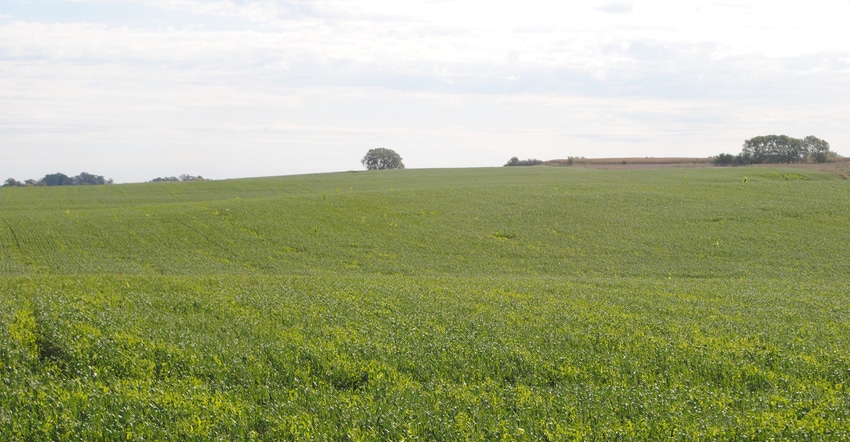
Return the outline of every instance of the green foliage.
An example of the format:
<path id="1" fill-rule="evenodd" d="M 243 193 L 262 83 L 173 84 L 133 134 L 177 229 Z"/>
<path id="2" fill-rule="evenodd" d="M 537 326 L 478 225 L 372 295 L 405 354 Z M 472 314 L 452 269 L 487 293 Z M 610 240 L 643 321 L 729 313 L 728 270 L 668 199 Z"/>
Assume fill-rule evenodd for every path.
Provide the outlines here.
<path id="1" fill-rule="evenodd" d="M 66 175 L 62 173 L 55 173 L 53 174 L 48 174 L 43 177 L 40 182 L 47 186 L 59 186 L 70 185 L 74 184 L 74 180 Z"/>
<path id="2" fill-rule="evenodd" d="M 384 148 L 378 148 L 374 149 L 370 149 L 365 156 L 361 159 L 361 163 L 369 170 L 398 169 L 403 169 L 405 167 L 399 154 L 393 150 Z"/>
<path id="3" fill-rule="evenodd" d="M 99 175 L 90 174 L 86 172 L 82 172 L 78 176 L 70 177 L 62 173 L 47 174 L 41 180 L 37 181 L 31 179 L 27 180 L 23 183 L 19 182 L 12 178 L 6 180 L 4 187 L 25 186 L 59 186 L 82 185 L 94 185 L 113 184 L 112 179 L 107 179 Z"/>
<path id="4" fill-rule="evenodd" d="M 804 139 L 798 139 L 783 135 L 768 135 L 755 137 L 745 141 L 740 156 L 740 162 L 748 164 L 773 163 L 797 163 L 809 159 L 815 162 L 826 162 L 829 157 L 829 143 L 814 136 L 809 136 Z"/>
<path id="5" fill-rule="evenodd" d="M 745 158 L 741 155 L 735 155 L 723 153 L 715 157 L 712 164 L 723 166 L 736 165 L 741 165 L 746 164 Z"/>
<path id="6" fill-rule="evenodd" d="M 832 153 L 829 148 L 829 143 L 823 140 L 813 136 L 808 136 L 802 141 L 803 148 L 808 155 L 814 162 L 821 163 L 828 161 Z"/>
<path id="7" fill-rule="evenodd" d="M 515 166 L 531 166 L 538 165 L 543 163 L 543 161 L 536 159 L 532 159 L 520 160 L 516 157 L 512 157 L 504 166 L 506 167 Z M 572 159 L 571 157 L 568 164 L 572 164 Z"/>
<path id="8" fill-rule="evenodd" d="M 570 168 L 485 169 L 331 174 L 245 180 L 32 189 L 4 192 L 0 220 L 0 440 L 660 440 L 840 440 L 850 438 L 850 323 L 847 319 L 850 228 L 850 193 L 839 177 L 805 170 L 752 168 L 613 171 Z"/>
<path id="9" fill-rule="evenodd" d="M 112 184 L 112 180 L 106 180 L 103 176 L 90 174 L 85 172 L 82 172 L 77 176 L 72 179 L 72 184 L 77 185 L 93 185 Z"/>

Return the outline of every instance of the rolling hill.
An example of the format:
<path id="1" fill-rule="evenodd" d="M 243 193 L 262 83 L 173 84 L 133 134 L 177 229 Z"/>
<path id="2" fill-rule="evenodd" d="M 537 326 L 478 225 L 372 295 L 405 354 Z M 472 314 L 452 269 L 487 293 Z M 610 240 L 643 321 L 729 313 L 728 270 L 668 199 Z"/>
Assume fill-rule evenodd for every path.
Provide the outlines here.
<path id="1" fill-rule="evenodd" d="M 850 437 L 850 324 L 846 308 L 850 295 L 850 187 L 837 175 L 806 169 L 772 168 L 606 170 L 562 167 L 355 172 L 219 181 L 52 188 L 0 188 L 0 322 L 0 437 L 9 440 L 92 439 L 401 440 L 813 439 Z"/>

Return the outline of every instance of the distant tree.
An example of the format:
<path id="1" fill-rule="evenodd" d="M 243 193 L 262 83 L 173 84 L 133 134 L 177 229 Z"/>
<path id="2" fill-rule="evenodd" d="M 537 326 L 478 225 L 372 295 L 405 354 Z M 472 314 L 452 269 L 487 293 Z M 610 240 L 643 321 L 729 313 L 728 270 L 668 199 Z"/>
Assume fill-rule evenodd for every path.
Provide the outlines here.
<path id="1" fill-rule="evenodd" d="M 516 157 L 512 157 L 503 167 L 518 166 L 531 166 L 538 165 L 543 163 L 543 161 L 536 159 L 532 159 L 520 160 Z"/>
<path id="2" fill-rule="evenodd" d="M 746 140 L 743 146 L 741 155 L 751 163 L 789 163 L 799 152 L 799 144 L 796 140 L 784 135 L 768 135 L 766 136 L 759 136 Z"/>
<path id="3" fill-rule="evenodd" d="M 158 177 L 153 179 L 152 182 L 172 182 L 181 181 L 176 177 L 172 176 L 170 177 Z"/>
<path id="4" fill-rule="evenodd" d="M 96 185 L 111 184 L 112 179 L 108 180 L 103 177 L 104 176 L 90 174 L 85 172 L 83 172 L 73 178 L 73 185 Z"/>
<path id="5" fill-rule="evenodd" d="M 13 178 L 9 178 L 4 182 L 3 187 L 16 187 L 23 186 L 23 184 Z"/>
<path id="6" fill-rule="evenodd" d="M 35 185 L 54 186 L 81 185 L 96 185 L 113 184 L 113 180 L 104 178 L 103 176 L 91 174 L 83 171 L 82 173 L 74 177 L 69 177 L 66 175 L 61 173 L 49 174 L 36 183 L 34 180 L 28 180 L 27 184 Z"/>
<path id="7" fill-rule="evenodd" d="M 361 163 L 369 170 L 396 169 L 404 169 L 405 167 L 399 154 L 393 150 L 384 148 L 377 148 L 373 149 L 370 149 L 365 156 L 361 159 Z"/>
<path id="8" fill-rule="evenodd" d="M 179 177 L 181 181 L 204 181 L 204 178 L 201 176 L 193 176 L 188 174 L 184 174 Z"/>
<path id="9" fill-rule="evenodd" d="M 829 142 L 810 135 L 803 139 L 794 138 L 784 135 L 766 135 L 745 140 L 741 153 L 736 156 L 724 153 L 714 158 L 714 164 L 719 165 L 744 164 L 813 162 L 821 163 L 829 161 L 836 155 L 829 150 Z"/>
<path id="10" fill-rule="evenodd" d="M 785 135 L 768 135 L 755 137 L 744 142 L 741 156 L 745 163 L 794 163 L 806 161 L 824 162 L 829 160 L 829 143 L 814 136 L 809 136 L 804 139 L 793 138 Z"/>
<path id="11" fill-rule="evenodd" d="M 827 162 L 830 157 L 829 143 L 824 140 L 818 138 L 810 135 L 803 139 L 802 143 L 810 159 L 815 162 L 820 163 Z"/>
<path id="12" fill-rule="evenodd" d="M 715 157 L 714 156 L 713 164 L 723 166 L 735 165 L 739 165 L 744 164 L 744 158 L 740 155 L 734 155 L 726 153 L 722 153 Z"/>
<path id="13" fill-rule="evenodd" d="M 47 186 L 54 186 L 73 185 L 74 183 L 73 179 L 64 174 L 60 173 L 55 173 L 46 175 L 41 179 L 41 183 Z"/>
<path id="14" fill-rule="evenodd" d="M 733 163 L 734 159 L 734 155 L 723 153 L 720 154 L 714 158 L 713 163 L 717 165 L 728 165 Z"/>

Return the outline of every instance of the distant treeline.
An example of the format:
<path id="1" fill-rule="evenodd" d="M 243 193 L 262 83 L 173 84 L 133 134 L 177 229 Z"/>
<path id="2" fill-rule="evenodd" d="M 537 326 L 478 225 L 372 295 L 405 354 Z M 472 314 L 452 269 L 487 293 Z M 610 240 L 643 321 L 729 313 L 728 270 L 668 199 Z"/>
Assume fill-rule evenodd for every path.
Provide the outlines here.
<path id="1" fill-rule="evenodd" d="M 76 176 L 70 177 L 62 173 L 47 174 L 40 180 L 29 179 L 23 182 L 18 181 L 13 178 L 9 178 L 4 182 L 3 187 L 45 186 L 91 185 L 113 184 L 113 179 L 107 179 L 100 175 L 96 175 L 85 172 L 83 172 Z"/>
<path id="2" fill-rule="evenodd" d="M 542 160 L 534 159 L 519 160 L 517 157 L 512 157 L 503 167 L 516 166 L 532 166 L 542 164 L 543 162 Z"/>
<path id="3" fill-rule="evenodd" d="M 62 173 L 47 174 L 40 180 L 29 179 L 22 182 L 10 177 L 4 183 L 2 187 L 52 186 L 87 185 L 94 185 L 113 184 L 113 180 L 104 178 L 103 176 L 83 172 L 76 176 L 70 177 Z M 178 177 L 159 177 L 155 178 L 150 182 L 206 181 L 202 176 L 196 176 L 187 174 L 183 174 Z"/>
<path id="4" fill-rule="evenodd" d="M 155 178 L 150 182 L 163 182 L 194 181 L 204 181 L 205 179 L 201 176 L 195 176 L 187 174 L 182 174 L 179 178 L 174 176 L 166 177 L 159 177 Z"/>
<path id="5" fill-rule="evenodd" d="M 739 165 L 773 163 L 794 163 L 809 162 L 822 163 L 837 155 L 830 151 L 828 142 L 813 136 L 808 136 L 803 139 L 792 138 L 786 135 L 768 135 L 764 136 L 758 136 L 745 141 L 741 153 L 737 155 L 725 153 L 718 155 L 713 162 L 718 165 Z"/>

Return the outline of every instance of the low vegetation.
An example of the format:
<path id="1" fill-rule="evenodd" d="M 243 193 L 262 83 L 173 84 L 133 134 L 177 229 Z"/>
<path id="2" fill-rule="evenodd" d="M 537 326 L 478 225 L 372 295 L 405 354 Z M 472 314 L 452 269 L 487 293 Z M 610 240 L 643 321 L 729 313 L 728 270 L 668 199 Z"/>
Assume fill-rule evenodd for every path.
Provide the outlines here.
<path id="1" fill-rule="evenodd" d="M 841 440 L 850 438 L 850 281 L 850 194 L 847 181 L 831 174 L 802 169 L 732 168 L 617 170 L 549 167 L 361 172 L 260 179 L 62 188 L 0 189 L 0 440 L 39 440 Z"/>

